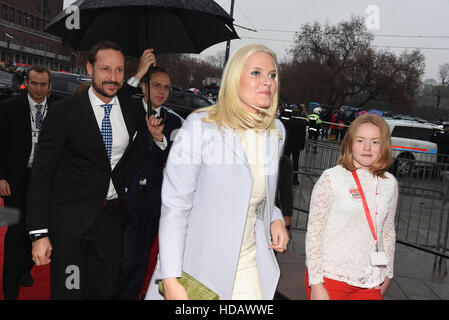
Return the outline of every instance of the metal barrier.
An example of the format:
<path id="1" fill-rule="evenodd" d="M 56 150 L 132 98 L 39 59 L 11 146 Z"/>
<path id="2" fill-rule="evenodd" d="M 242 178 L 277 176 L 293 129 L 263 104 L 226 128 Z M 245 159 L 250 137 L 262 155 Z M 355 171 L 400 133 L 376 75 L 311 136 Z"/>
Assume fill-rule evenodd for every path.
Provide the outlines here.
<path id="1" fill-rule="evenodd" d="M 448 163 L 443 162 L 421 161 L 410 159 L 394 158 L 394 164 L 390 170 L 396 176 L 399 186 L 399 197 L 395 220 L 397 242 L 435 255 L 435 267 L 439 256 L 439 261 L 444 263 L 445 274 L 447 274 L 446 262 L 445 258 L 449 258 L 448 246 L 449 228 L 449 173 Z M 298 196 L 294 197 L 294 214 L 291 228 L 306 231 L 307 227 L 310 199 L 313 188 L 323 171 L 336 165 L 340 152 L 340 146 L 333 143 L 306 141 L 306 147 L 300 154 L 298 175 L 299 183 L 297 192 Z M 402 160 L 412 170 L 400 171 Z M 444 160 L 444 156 L 439 158 Z"/>

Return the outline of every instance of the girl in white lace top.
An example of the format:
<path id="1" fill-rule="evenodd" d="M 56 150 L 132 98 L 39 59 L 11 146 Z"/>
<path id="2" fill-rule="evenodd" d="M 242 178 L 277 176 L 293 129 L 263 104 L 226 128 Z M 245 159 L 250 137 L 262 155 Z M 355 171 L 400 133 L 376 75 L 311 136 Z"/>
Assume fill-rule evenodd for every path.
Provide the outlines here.
<path id="1" fill-rule="evenodd" d="M 393 276 L 393 269 L 395 242 L 394 217 L 397 205 L 398 187 L 396 179 L 386 171 L 391 165 L 392 159 L 388 124 L 380 117 L 373 114 L 364 114 L 353 121 L 344 139 L 338 165 L 325 171 L 314 186 L 311 199 L 306 239 L 306 292 L 309 299 L 381 299 L 388 287 Z M 361 189 L 358 187 L 357 178 Z M 366 210 L 363 198 L 365 198 Z"/>

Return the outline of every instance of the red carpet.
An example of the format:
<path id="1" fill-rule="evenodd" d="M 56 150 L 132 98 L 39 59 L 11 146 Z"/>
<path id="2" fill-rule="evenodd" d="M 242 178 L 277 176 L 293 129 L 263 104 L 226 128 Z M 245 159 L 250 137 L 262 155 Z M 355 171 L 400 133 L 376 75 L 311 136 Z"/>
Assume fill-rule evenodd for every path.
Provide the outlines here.
<path id="1" fill-rule="evenodd" d="M 37 267 L 35 265 L 31 273 L 34 279 L 34 285 L 30 287 L 21 287 L 20 290 L 18 300 L 48 300 L 50 296 L 50 269 L 49 265 Z M 2 227 L 0 230 L 0 283 L 2 283 L 3 267 L 3 242 L 7 227 Z M 3 290 L 1 286 L 0 295 L 0 299 L 4 300 Z"/>
<path id="2" fill-rule="evenodd" d="M 31 272 L 34 281 L 34 285 L 30 287 L 21 287 L 20 290 L 18 300 L 49 300 L 50 296 L 50 265 L 38 267 L 34 266 Z M 139 296 L 145 295 L 147 289 L 157 260 L 158 250 L 158 238 L 157 235 L 150 252 L 148 262 L 147 273 Z M 7 227 L 0 227 L 0 300 L 4 299 L 2 280 L 3 272 L 3 256 L 4 250 L 3 246 L 5 233 L 6 233 Z M 3 199 L 0 197 L 0 208 L 3 207 Z"/>
<path id="3" fill-rule="evenodd" d="M 20 290 L 18 300 L 48 300 L 50 296 L 50 265 L 37 267 L 35 265 L 31 273 L 34 279 L 34 285 L 31 287 L 21 287 Z M 157 238 L 151 249 L 149 257 L 147 274 L 140 295 L 145 295 L 150 280 L 156 263 L 158 251 L 158 243 Z M 0 284 L 2 284 L 3 264 L 3 242 L 7 227 L 0 227 Z M 4 300 L 3 290 L 1 285 L 0 290 L 0 300 Z"/>

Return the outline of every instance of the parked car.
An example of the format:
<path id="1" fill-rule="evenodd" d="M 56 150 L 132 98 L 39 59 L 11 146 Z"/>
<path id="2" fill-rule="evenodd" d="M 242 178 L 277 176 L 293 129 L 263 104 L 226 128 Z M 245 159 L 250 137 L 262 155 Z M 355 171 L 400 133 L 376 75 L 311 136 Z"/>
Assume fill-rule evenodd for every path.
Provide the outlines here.
<path id="1" fill-rule="evenodd" d="M 14 79 L 14 74 L 9 73 L 4 71 L 0 71 L 0 99 L 6 99 L 18 94 L 19 94 L 18 82 L 17 84 Z"/>
<path id="2" fill-rule="evenodd" d="M 407 176 L 416 170 L 431 170 L 437 160 L 437 145 L 433 142 L 436 132 L 440 130 L 435 125 L 411 120 L 385 118 L 390 130 L 392 150 L 394 160 L 392 168 L 392 172 L 399 176 Z"/>
<path id="3" fill-rule="evenodd" d="M 79 85 L 83 83 L 90 82 L 90 78 L 84 78 L 76 74 L 69 73 L 63 72 L 58 72 L 52 71 L 51 74 L 52 85 L 51 92 L 51 97 L 56 100 L 58 100 L 74 94 Z"/>
<path id="4" fill-rule="evenodd" d="M 176 91 L 172 91 L 169 96 L 166 103 L 164 105 L 171 109 L 185 119 L 191 112 L 195 110 L 200 108 L 207 107 L 213 104 L 213 102 L 206 98 L 200 95 L 188 92 Z"/>

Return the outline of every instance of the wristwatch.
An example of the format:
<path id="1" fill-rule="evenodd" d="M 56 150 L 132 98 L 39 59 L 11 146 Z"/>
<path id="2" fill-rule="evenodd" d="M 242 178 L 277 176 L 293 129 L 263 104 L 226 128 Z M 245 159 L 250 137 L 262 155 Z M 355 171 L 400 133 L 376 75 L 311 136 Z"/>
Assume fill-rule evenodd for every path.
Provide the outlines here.
<path id="1" fill-rule="evenodd" d="M 31 242 L 33 242 L 42 238 L 47 237 L 48 237 L 48 233 L 46 231 L 45 233 L 41 233 L 29 234 L 29 240 L 30 238 Z"/>

